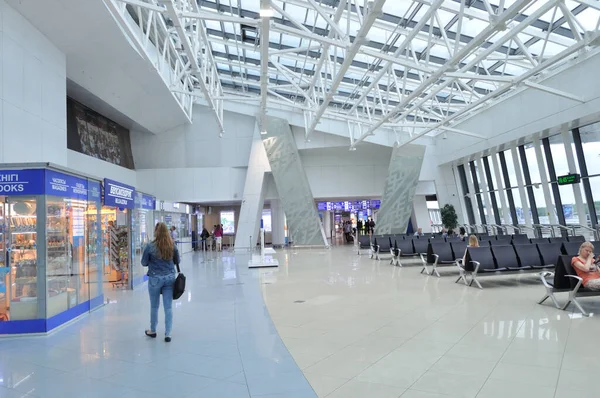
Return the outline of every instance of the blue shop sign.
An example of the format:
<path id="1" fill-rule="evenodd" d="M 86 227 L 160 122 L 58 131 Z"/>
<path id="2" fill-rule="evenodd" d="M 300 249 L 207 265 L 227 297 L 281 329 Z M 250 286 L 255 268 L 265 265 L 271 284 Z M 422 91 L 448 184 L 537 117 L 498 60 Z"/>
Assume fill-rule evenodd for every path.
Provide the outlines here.
<path id="1" fill-rule="evenodd" d="M 50 170 L 46 170 L 45 187 L 45 193 L 48 195 L 84 200 L 88 200 L 88 180 Z"/>
<path id="2" fill-rule="evenodd" d="M 104 179 L 104 204 L 113 207 L 133 209 L 135 208 L 135 188 L 131 186 L 122 183 L 107 179 Z"/>
<path id="3" fill-rule="evenodd" d="M 96 181 L 89 180 L 88 183 L 88 200 L 98 202 L 102 201 L 101 200 L 101 186 L 100 182 Z"/>
<path id="4" fill-rule="evenodd" d="M 142 194 L 141 199 L 141 207 L 142 209 L 151 210 L 155 210 L 156 202 L 156 198 L 152 196 L 148 195 Z"/>
<path id="5" fill-rule="evenodd" d="M 40 195 L 44 194 L 44 169 L 29 169 L 27 170 L 4 170 L 0 171 L 0 195 L 11 196 Z"/>

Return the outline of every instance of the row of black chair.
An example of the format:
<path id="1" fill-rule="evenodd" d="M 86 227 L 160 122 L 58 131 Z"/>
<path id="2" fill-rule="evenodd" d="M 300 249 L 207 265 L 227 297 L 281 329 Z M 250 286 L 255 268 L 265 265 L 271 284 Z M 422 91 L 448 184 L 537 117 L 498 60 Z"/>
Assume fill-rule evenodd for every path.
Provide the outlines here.
<path id="1" fill-rule="evenodd" d="M 600 292 L 591 290 L 582 286 L 583 279 L 578 276 L 571 264 L 572 255 L 561 255 L 558 259 L 554 272 L 546 271 L 541 273 L 540 278 L 546 290 L 546 295 L 537 303 L 542 304 L 550 297 L 556 308 L 566 310 L 572 302 L 581 312 L 586 317 L 588 314 L 577 300 L 578 297 L 599 296 Z M 562 292 L 568 293 L 568 300 L 562 307 L 554 294 Z M 553 282 L 548 281 L 549 277 L 553 277 Z"/>
<path id="2" fill-rule="evenodd" d="M 496 245 L 470 248 L 465 252 L 467 243 L 450 242 L 452 243 L 433 242 L 428 246 L 427 257 L 422 259 L 423 267 L 421 271 L 430 274 L 428 266 L 432 267 L 431 273 L 440 276 L 436 267 L 455 264 L 459 267 L 460 280 L 466 281 L 466 273 L 474 273 L 476 278 L 476 274 L 480 271 L 482 273 L 510 271 L 543 268 L 555 265 L 555 260 L 559 254 L 574 256 L 578 254 L 581 242 L 563 242 L 514 245 Z M 465 256 L 465 264 L 461 264 L 463 255 Z M 472 258 L 468 253 L 475 253 Z M 481 264 L 476 269 L 476 263 Z M 600 245 L 600 242 L 592 242 Z M 479 286 L 479 282 L 474 282 Z M 516 259 L 512 254 L 516 255 Z"/>

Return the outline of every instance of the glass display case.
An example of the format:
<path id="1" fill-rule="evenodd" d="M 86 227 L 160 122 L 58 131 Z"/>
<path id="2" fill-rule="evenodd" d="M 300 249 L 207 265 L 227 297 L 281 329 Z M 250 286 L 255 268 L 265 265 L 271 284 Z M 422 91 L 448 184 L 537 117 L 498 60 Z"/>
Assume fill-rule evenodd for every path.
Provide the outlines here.
<path id="1" fill-rule="evenodd" d="M 3 313 L 0 317 L 6 320 L 27 320 L 36 319 L 41 315 L 38 306 L 38 279 L 37 275 L 38 263 L 38 255 L 37 250 L 38 242 L 37 219 L 37 199 L 33 197 L 0 197 L 3 204 L 3 221 L 2 234 L 3 242 L 2 265 L 4 277 L 3 295 L 4 309 L 0 309 Z"/>
<path id="2" fill-rule="evenodd" d="M 26 169 L 22 170 L 0 170 L 0 191 L 5 193 L 0 196 L 0 334 L 44 333 L 90 310 L 93 297 L 97 306 L 103 302 L 102 284 L 98 282 L 92 292 L 89 282 L 91 273 L 98 276 L 98 266 L 101 255 L 98 237 L 97 212 L 100 198 L 98 182 L 95 191 L 96 198 L 88 202 L 88 180 L 47 169 Z"/>

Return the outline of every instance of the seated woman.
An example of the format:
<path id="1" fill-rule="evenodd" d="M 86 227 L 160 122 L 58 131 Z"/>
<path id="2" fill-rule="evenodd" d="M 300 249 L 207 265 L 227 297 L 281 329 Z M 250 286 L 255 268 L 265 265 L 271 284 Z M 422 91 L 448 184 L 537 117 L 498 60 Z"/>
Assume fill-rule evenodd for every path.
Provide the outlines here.
<path id="1" fill-rule="evenodd" d="M 595 257 L 593 253 L 594 247 L 591 242 L 584 242 L 580 247 L 578 256 L 572 258 L 571 263 L 577 274 L 583 281 L 582 283 L 585 288 L 596 291 L 600 291 L 600 270 L 595 263 Z"/>
<path id="2" fill-rule="evenodd" d="M 479 241 L 476 235 L 470 235 L 468 241 L 468 245 L 463 256 L 462 263 L 463 264 L 465 264 L 466 254 L 469 247 L 479 247 Z"/>
<path id="3" fill-rule="evenodd" d="M 464 241 L 467 237 L 467 235 L 466 231 L 464 227 L 460 227 L 458 237 L 460 237 L 460 239 Z"/>

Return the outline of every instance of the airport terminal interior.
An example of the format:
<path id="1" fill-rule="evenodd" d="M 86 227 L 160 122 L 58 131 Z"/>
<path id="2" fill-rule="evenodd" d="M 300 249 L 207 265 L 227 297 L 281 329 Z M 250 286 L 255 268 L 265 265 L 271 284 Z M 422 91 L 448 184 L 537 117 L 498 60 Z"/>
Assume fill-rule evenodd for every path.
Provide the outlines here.
<path id="1" fill-rule="evenodd" d="M 0 398 L 184 397 L 195 398 L 538 398 L 597 397 L 600 361 L 600 220 L 600 0 L 0 0 Z"/>

